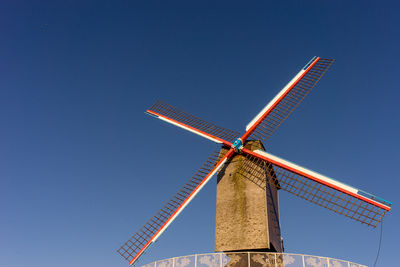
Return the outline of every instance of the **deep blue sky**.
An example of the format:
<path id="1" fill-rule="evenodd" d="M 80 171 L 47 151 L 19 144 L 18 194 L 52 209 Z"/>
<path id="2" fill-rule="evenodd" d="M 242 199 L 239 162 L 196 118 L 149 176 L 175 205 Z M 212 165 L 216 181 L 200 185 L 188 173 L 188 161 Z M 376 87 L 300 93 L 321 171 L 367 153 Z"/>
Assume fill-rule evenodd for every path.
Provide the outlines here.
<path id="1" fill-rule="evenodd" d="M 50 267 L 127 266 L 115 250 L 150 218 L 191 176 L 217 146 L 209 141 L 145 115 L 144 110 L 160 99 L 218 125 L 243 132 L 246 124 L 301 68 L 314 55 L 338 60 L 307 98 L 265 145 L 269 152 L 392 201 L 394 210 L 386 217 L 379 266 L 397 266 L 400 216 L 397 211 L 399 196 L 399 134 L 400 18 L 396 1 L 309 1 L 138 1 L 65 1 L 3 1 L 0 5 L 0 212 L 0 267 Z M 376 257 L 380 228 L 372 229 L 281 191 L 280 198 L 281 223 L 286 252 L 312 254 L 350 260 L 372 266 Z M 213 251 L 216 182 L 214 178 L 142 259 L 139 264 L 169 257 Z"/>

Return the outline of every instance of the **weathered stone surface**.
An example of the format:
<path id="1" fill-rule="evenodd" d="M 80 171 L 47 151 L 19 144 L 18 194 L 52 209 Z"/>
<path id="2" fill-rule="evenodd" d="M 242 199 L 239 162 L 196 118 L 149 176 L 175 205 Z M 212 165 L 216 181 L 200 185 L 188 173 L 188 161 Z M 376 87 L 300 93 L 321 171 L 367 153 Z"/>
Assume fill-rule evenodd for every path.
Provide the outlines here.
<path id="1" fill-rule="evenodd" d="M 277 198 L 278 197 L 276 188 L 267 183 L 266 188 L 262 188 L 258 185 L 242 176 L 237 172 L 245 158 L 241 155 L 236 155 L 226 167 L 219 172 L 217 181 L 217 197 L 216 220 L 215 247 L 215 251 L 249 251 L 253 250 L 262 251 L 282 251 L 281 247 Z M 258 141 L 250 141 L 245 144 L 245 148 L 253 150 L 258 149 L 263 149 L 262 144 Z"/>

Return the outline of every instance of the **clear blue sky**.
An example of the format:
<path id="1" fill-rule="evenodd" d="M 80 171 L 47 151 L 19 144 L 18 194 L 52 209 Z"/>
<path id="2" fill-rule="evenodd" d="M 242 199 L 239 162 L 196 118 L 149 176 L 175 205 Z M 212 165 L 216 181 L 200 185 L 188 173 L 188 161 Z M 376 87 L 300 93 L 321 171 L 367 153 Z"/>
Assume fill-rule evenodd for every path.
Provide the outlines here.
<path id="1" fill-rule="evenodd" d="M 0 5 L 0 212 L 0 267 L 49 267 L 128 266 L 115 251 L 157 211 L 191 176 L 217 146 L 204 139 L 145 115 L 144 110 L 159 99 L 221 126 L 242 132 L 249 121 L 297 72 L 314 55 L 338 60 L 307 98 L 265 145 L 269 152 L 394 202 L 393 210 L 385 219 L 381 255 L 378 266 L 398 266 L 399 234 L 399 150 L 400 110 L 399 106 L 400 46 L 400 5 L 394 1 L 319 1 L 161 1 L 117 1 L 3 1 Z M 380 228 L 372 229 L 281 191 L 280 198 L 281 224 L 286 252 L 312 254 L 350 260 L 372 266 L 376 257 Z M 142 259 L 139 264 L 169 257 L 213 251 L 216 182 L 214 178 Z"/>

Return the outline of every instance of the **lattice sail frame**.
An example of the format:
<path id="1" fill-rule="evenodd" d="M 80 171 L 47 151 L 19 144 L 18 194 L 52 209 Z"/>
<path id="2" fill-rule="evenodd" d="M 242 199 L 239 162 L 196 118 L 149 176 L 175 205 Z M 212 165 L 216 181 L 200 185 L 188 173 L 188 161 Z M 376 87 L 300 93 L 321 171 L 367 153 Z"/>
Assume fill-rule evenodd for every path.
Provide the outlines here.
<path id="1" fill-rule="evenodd" d="M 250 139 L 266 141 L 303 100 L 335 61 L 334 59 L 325 59 L 314 57 L 280 92 L 275 98 L 271 100 L 268 104 L 246 127 L 246 131 L 251 131 Z"/>
<path id="2" fill-rule="evenodd" d="M 146 248 L 156 241 L 156 240 L 179 213 L 188 203 L 201 188 L 212 176 L 218 170 L 218 165 L 222 166 L 224 162 L 222 159 L 226 153 L 222 153 L 218 151 L 214 151 L 206 161 L 184 186 L 159 210 L 145 225 L 116 251 L 131 264 L 143 253 Z"/>
<path id="3" fill-rule="evenodd" d="M 262 188 L 266 189 L 266 183 L 268 183 L 306 200 L 367 225 L 374 227 L 378 224 L 387 211 L 387 209 L 383 208 L 354 196 L 354 195 L 341 191 L 330 186 L 326 183 L 322 183 L 300 174 L 296 173 L 289 169 L 261 158 L 254 154 L 252 155 L 245 153 L 243 163 L 238 171 L 240 175 L 250 180 Z M 339 186 L 341 182 L 337 182 L 333 185 Z M 302 167 L 298 169 L 306 169 Z"/>
<path id="4" fill-rule="evenodd" d="M 240 133 L 218 126 L 212 123 L 207 122 L 197 117 L 176 108 L 160 100 L 158 100 L 152 107 L 147 110 L 147 113 L 151 115 L 185 129 L 192 132 L 200 135 L 215 142 L 220 143 L 224 143 L 227 141 L 231 144 L 240 134 Z"/>

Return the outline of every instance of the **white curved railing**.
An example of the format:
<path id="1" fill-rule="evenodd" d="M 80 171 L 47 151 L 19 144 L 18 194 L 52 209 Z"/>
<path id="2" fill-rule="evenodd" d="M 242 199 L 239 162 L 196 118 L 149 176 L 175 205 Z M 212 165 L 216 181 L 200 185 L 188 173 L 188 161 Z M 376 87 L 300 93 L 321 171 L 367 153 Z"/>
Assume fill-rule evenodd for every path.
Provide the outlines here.
<path id="1" fill-rule="evenodd" d="M 287 267 L 366 267 L 367 266 L 347 261 L 325 257 L 300 254 L 282 253 L 258 252 L 234 252 L 230 253 L 220 253 L 198 254 L 171 258 L 158 261 L 142 266 L 145 267 Z"/>

